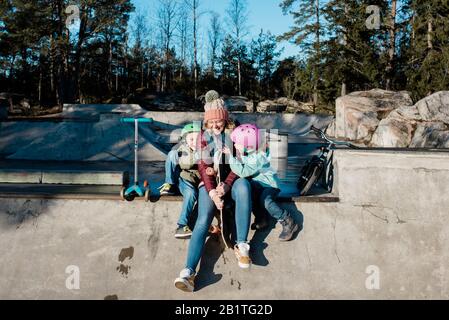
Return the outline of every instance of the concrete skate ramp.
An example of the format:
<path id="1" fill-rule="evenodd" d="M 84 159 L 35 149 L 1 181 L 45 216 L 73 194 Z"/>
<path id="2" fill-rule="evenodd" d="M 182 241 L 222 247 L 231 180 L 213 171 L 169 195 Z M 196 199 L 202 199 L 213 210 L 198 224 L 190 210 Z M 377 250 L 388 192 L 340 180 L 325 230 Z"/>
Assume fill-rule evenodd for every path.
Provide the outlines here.
<path id="1" fill-rule="evenodd" d="M 173 281 L 184 266 L 189 240 L 176 240 L 173 235 L 182 202 L 159 201 L 154 203 L 88 200 L 46 200 L 0 199 L 0 299 L 103 299 L 107 296 L 117 295 L 118 299 L 348 299 L 449 299 L 449 159 L 449 153 L 385 152 L 340 150 L 335 155 L 336 176 L 335 187 L 340 199 L 339 203 L 285 203 L 281 205 L 291 210 L 298 222 L 303 222 L 303 229 L 292 242 L 280 243 L 277 238 L 281 227 L 261 233 L 250 233 L 253 264 L 251 270 L 239 270 L 232 251 L 223 249 L 214 237 L 209 238 L 196 282 L 196 292 L 190 295 L 174 288 Z M 76 271 L 79 270 L 79 289 L 76 289 Z"/>
<path id="2" fill-rule="evenodd" d="M 134 157 L 133 147 L 134 133 L 134 124 L 120 123 L 120 118 L 136 116 L 155 119 L 153 125 L 139 125 L 139 158 L 143 161 L 164 161 L 168 152 L 179 136 L 182 127 L 185 123 L 193 121 L 201 121 L 205 114 L 201 112 L 148 112 L 142 109 L 137 105 L 66 105 L 62 114 L 62 118 L 43 118 L 31 121 L 14 121 L 0 122 L 0 158 L 20 160 L 88 161 L 133 161 Z M 297 114 L 258 114 L 236 113 L 231 116 L 242 123 L 248 122 L 257 124 L 260 128 L 271 129 L 277 129 L 290 135 L 290 142 L 296 141 L 293 134 L 306 131 L 312 124 L 320 128 L 326 127 L 333 118 L 328 116 Z"/>
<path id="3" fill-rule="evenodd" d="M 106 114 L 97 122 L 64 121 L 60 122 L 7 122 L 1 123 L 0 151 L 8 159 L 39 160 L 94 161 L 133 161 L 134 157 L 134 125 L 120 122 L 121 114 Z M 153 134 L 153 137 L 147 132 L 151 129 L 141 127 L 139 137 L 139 153 L 141 161 L 163 161 L 166 157 L 166 153 L 169 148 L 169 144 L 159 143 L 159 135 Z"/>

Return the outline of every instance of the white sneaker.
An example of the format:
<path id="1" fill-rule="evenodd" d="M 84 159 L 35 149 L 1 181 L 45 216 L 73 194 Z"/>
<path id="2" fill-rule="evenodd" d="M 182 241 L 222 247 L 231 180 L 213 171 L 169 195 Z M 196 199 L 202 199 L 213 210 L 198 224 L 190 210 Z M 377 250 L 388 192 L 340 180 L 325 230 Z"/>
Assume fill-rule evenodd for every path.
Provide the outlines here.
<path id="1" fill-rule="evenodd" d="M 249 256 L 249 252 L 250 248 L 249 244 L 245 243 L 240 243 L 234 247 L 234 252 L 238 261 L 238 264 L 240 268 L 244 268 L 245 269 L 250 268 L 252 262 Z"/>
<path id="2" fill-rule="evenodd" d="M 175 287 L 183 291 L 188 292 L 193 292 L 194 290 L 194 285 L 195 273 L 190 270 L 191 269 L 185 268 L 180 273 L 179 277 L 175 279 L 174 283 Z"/>

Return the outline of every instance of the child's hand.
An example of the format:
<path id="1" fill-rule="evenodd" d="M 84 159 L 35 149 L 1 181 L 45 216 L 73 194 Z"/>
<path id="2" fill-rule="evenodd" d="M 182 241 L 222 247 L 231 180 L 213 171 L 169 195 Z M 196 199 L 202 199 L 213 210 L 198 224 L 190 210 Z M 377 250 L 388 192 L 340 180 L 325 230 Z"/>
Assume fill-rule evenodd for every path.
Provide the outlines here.
<path id="1" fill-rule="evenodd" d="M 231 155 L 231 150 L 226 146 L 225 145 L 222 149 L 222 153 L 227 155 Z"/>
<path id="2" fill-rule="evenodd" d="M 221 182 L 217 187 L 216 189 L 217 193 L 220 197 L 224 196 L 230 190 L 230 186 L 223 182 Z"/>

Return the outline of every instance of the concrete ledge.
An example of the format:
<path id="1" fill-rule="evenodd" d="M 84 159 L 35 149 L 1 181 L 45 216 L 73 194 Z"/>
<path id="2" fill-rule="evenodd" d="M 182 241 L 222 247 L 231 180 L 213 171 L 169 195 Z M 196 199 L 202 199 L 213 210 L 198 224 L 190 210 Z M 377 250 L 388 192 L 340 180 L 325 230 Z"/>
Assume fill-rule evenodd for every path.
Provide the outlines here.
<path id="1" fill-rule="evenodd" d="M 121 186 L 127 177 L 127 173 L 115 171 L 98 171 L 66 170 L 50 171 L 28 170 L 9 170 L 7 169 L 0 171 L 0 183 L 23 184 L 44 184 L 85 185 L 108 185 Z"/>
<path id="2" fill-rule="evenodd" d="M 64 184 L 87 185 L 117 185 L 121 186 L 123 184 L 124 176 L 124 172 L 101 172 L 71 171 L 62 171 L 58 172 L 42 172 L 42 184 Z"/>
<path id="3" fill-rule="evenodd" d="M 36 171 L 24 170 L 21 171 L 4 169 L 0 172 L 0 183 L 34 183 L 38 184 L 41 183 L 42 179 L 42 172 L 37 170 Z"/>
<path id="4" fill-rule="evenodd" d="M 85 200 L 106 200 L 121 201 L 120 195 L 120 187 L 111 185 L 65 185 L 43 184 L 38 185 L 34 184 L 0 184 L 0 198 L 31 199 L 62 199 Z M 279 202 L 310 203 L 332 203 L 339 202 L 338 196 L 331 194 L 324 194 L 322 195 L 312 195 L 304 197 L 299 197 L 279 198 Z M 181 195 L 167 196 L 151 195 L 150 202 L 182 202 L 183 199 Z M 138 197 L 133 201 L 144 201 L 143 197 Z"/>

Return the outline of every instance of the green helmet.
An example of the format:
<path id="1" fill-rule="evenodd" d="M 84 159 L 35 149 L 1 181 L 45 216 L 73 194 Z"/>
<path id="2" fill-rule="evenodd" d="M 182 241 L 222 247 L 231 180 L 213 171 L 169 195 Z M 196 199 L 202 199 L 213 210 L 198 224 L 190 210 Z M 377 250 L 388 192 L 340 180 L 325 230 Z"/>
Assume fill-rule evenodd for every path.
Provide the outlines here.
<path id="1" fill-rule="evenodd" d="M 199 122 L 192 122 L 194 123 L 189 123 L 184 126 L 181 133 L 181 136 L 184 136 L 189 133 L 196 132 L 201 132 L 201 123 Z"/>

